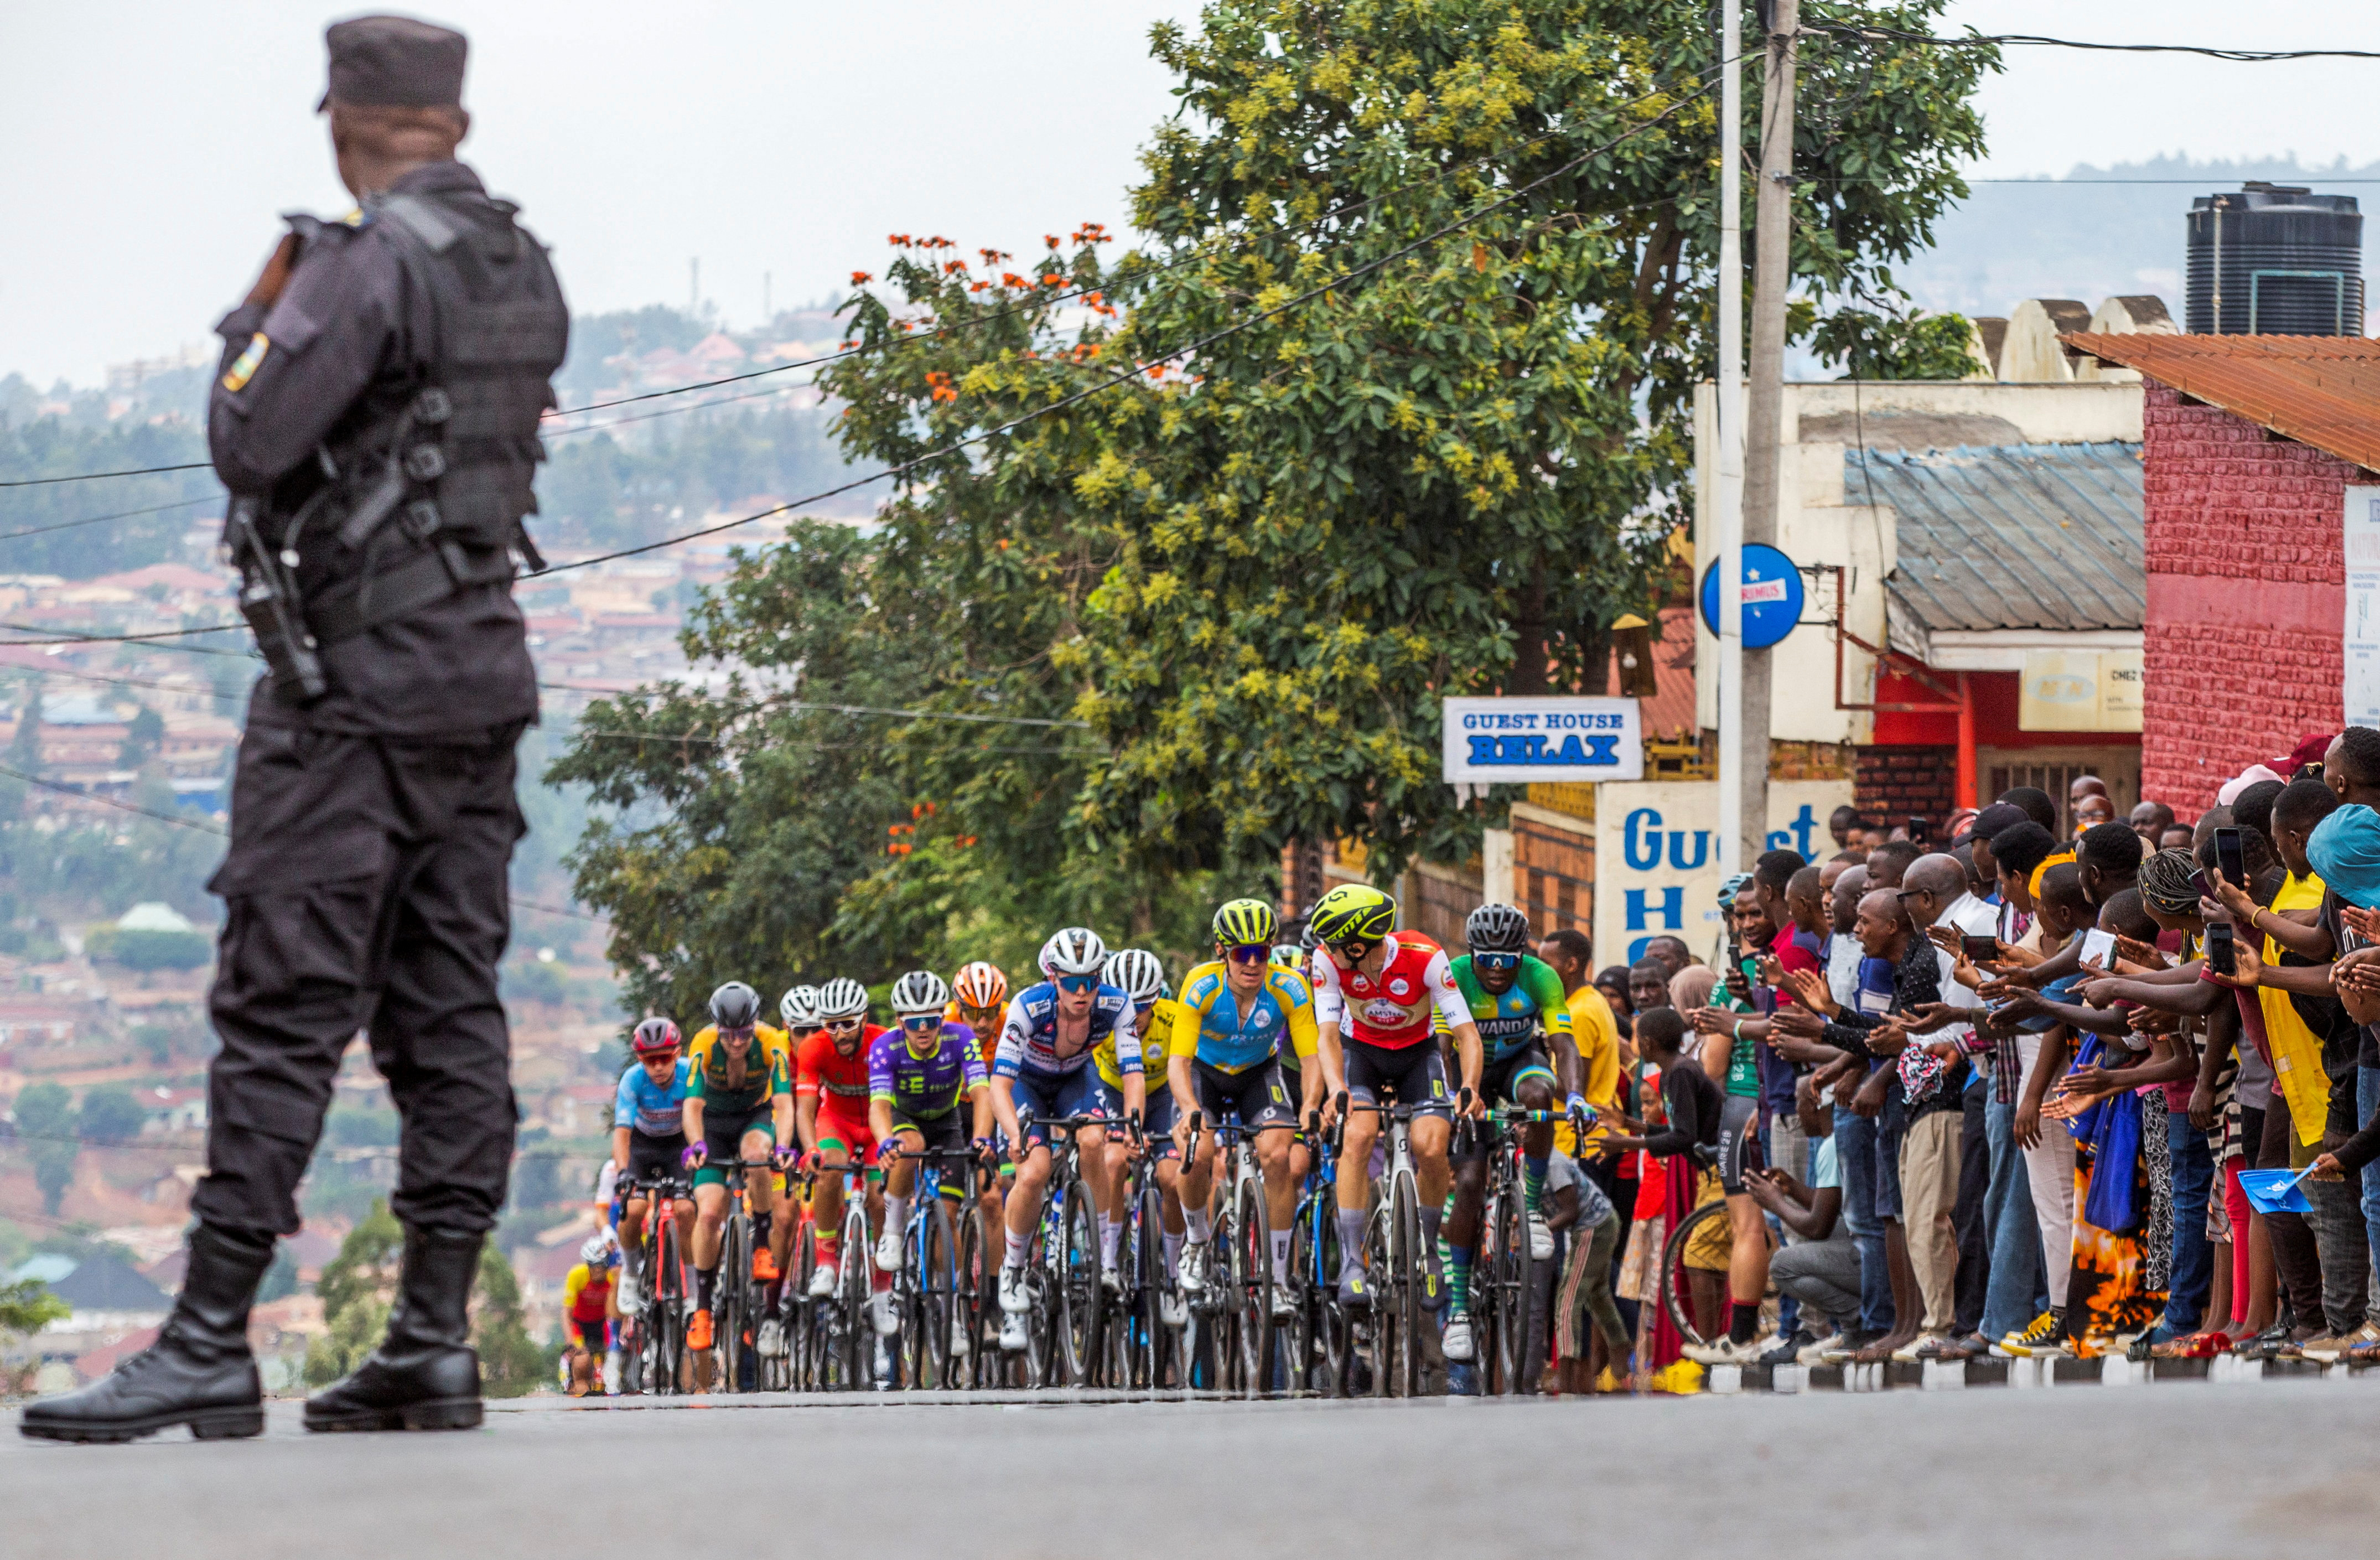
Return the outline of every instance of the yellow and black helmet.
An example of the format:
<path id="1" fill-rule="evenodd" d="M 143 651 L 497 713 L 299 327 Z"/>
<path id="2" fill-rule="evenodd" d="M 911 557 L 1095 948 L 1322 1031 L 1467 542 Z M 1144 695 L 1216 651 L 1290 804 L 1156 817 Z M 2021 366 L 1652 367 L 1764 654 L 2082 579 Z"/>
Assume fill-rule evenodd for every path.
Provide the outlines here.
<path id="1" fill-rule="evenodd" d="M 1218 944 L 1227 947 L 1270 944 L 1279 927 L 1276 913 L 1269 903 L 1257 898 L 1240 898 L 1223 904 L 1215 914 L 1212 923 L 1213 935 Z"/>
<path id="2" fill-rule="evenodd" d="M 1339 945 L 1354 942 L 1377 943 L 1390 936 L 1394 930 L 1397 908 L 1393 897 L 1367 885 L 1345 884 L 1330 890 L 1313 907 L 1308 925 L 1318 944 Z"/>

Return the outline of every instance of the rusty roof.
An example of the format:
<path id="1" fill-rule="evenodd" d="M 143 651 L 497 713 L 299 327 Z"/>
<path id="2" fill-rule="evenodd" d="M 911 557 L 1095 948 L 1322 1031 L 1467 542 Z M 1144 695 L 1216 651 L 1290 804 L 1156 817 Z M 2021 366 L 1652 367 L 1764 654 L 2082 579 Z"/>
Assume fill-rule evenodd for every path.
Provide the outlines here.
<path id="1" fill-rule="evenodd" d="M 2380 341 L 2359 337 L 2071 333 L 2062 338 L 2070 348 L 2142 372 L 2175 389 L 2369 469 L 2380 470 Z"/>

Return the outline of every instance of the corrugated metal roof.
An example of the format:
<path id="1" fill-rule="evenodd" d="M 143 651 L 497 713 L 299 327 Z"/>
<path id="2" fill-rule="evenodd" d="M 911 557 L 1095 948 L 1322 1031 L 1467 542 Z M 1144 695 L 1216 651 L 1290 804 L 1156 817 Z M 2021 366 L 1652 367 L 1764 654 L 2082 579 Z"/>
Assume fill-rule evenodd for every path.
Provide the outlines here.
<path id="1" fill-rule="evenodd" d="M 2062 338 L 2071 349 L 2138 371 L 2171 387 L 2367 469 L 2380 471 L 2380 342 L 2360 337 L 2073 333 Z"/>
<path id="2" fill-rule="evenodd" d="M 2123 443 L 1973 446 L 1921 451 L 1846 450 L 1846 500 L 1889 506 L 1897 516 L 1897 567 L 1886 582 L 1892 619 L 1933 630 L 2050 629 L 2139 629 L 2144 615 L 2143 499 L 2140 445 Z"/>

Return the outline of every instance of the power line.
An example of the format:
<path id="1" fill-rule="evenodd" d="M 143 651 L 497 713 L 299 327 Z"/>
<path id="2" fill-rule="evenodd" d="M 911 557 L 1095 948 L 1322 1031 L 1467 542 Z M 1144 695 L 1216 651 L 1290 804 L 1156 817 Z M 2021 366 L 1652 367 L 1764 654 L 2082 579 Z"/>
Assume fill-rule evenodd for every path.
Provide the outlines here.
<path id="1" fill-rule="evenodd" d="M 1148 371 L 1188 356 L 1331 292 L 1465 228 L 1662 122 L 1710 91 L 1707 85 L 1680 99 L 1651 118 L 1475 211 L 1386 254 L 1273 306 L 994 427 L 925 453 L 882 470 L 742 518 L 648 543 L 553 567 L 534 577 L 541 578 L 674 546 L 803 508 L 886 479 L 900 476 L 925 464 L 978 445 L 1146 374 Z"/>
<path id="2" fill-rule="evenodd" d="M 197 462 L 149 468 L 79 473 L 63 476 L 0 481 L 0 489 L 47 485 L 103 479 L 162 474 L 198 469 L 212 469 L 212 462 Z"/>
<path id="3" fill-rule="evenodd" d="M 0 533 L 0 542 L 7 540 L 83 527 L 109 521 L 164 512 L 215 501 L 221 495 L 210 494 L 152 507 L 90 517 L 79 519 Z"/>
<path id="4" fill-rule="evenodd" d="M 82 790 L 15 769 L 0 762 L 0 774 L 55 792 L 97 802 L 112 808 L 221 837 L 228 837 L 228 831 L 206 822 L 177 814 L 170 814 Z"/>
<path id="5" fill-rule="evenodd" d="M 79 635 L 65 638 L 0 640 L 0 648 L 136 642 L 172 640 L 202 633 L 245 629 L 249 626 L 243 621 L 171 630 L 116 635 Z M 33 633 L 51 631 L 29 625 L 0 623 L 0 628 Z"/>
<path id="6" fill-rule="evenodd" d="M 2023 34 L 1973 35 L 1959 38 L 1942 38 L 1873 24 L 1803 21 L 1801 30 L 1841 36 L 1867 42 L 1888 41 L 1940 47 L 2016 46 L 2051 46 L 2090 51 L 2195 55 L 2235 63 L 2262 63 L 2316 58 L 2380 59 L 2380 52 L 2339 49 L 2248 50 L 2183 44 L 2106 43 Z"/>

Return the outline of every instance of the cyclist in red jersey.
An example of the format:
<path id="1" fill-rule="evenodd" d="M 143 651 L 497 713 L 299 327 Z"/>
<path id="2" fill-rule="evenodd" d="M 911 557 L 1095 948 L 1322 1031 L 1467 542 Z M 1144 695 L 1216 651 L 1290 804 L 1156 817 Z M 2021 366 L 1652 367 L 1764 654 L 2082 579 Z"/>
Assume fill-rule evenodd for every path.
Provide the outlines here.
<path id="1" fill-rule="evenodd" d="M 850 978 L 838 978 L 820 987 L 817 1011 L 824 1027 L 803 1042 L 795 1058 L 795 1105 L 799 1136 L 808 1151 L 805 1163 L 814 1171 L 824 1170 L 812 1186 L 812 1214 L 818 1236 L 818 1262 L 808 1291 L 814 1298 L 832 1295 L 838 1278 L 844 1190 L 841 1170 L 853 1166 L 865 1168 L 871 1230 L 881 1222 L 881 1171 L 875 1165 L 877 1144 L 869 1116 L 868 1049 L 878 1038 L 891 1031 L 867 1021 L 868 1000 L 865 988 Z M 866 1261 L 865 1253 L 850 1253 L 852 1260 Z"/>
<path id="2" fill-rule="evenodd" d="M 1437 1251 L 1440 1215 L 1453 1179 L 1449 1156 L 1454 1110 L 1475 1115 L 1482 1109 L 1478 1088 L 1484 1062 L 1482 1042 L 1443 949 L 1423 932 L 1395 931 L 1395 900 L 1367 885 L 1342 884 L 1318 900 L 1308 920 L 1323 956 L 1313 961 L 1317 1019 L 1325 1075 L 1342 1077 L 1354 1102 L 1379 1105 L 1384 1090 L 1415 1112 L 1409 1132 L 1419 1197 L 1424 1250 L 1433 1293 L 1443 1285 Z M 1382 1119 L 1372 1112 L 1355 1112 L 1347 1120 L 1337 1185 L 1342 1256 L 1339 1293 L 1347 1304 L 1367 1304 L 1370 1298 L 1362 1257 L 1371 1153 Z M 1451 1101 L 1443 1057 L 1432 1033 L 1433 1015 L 1441 1018 L 1455 1039 L 1461 1072 L 1461 1093 Z"/>

